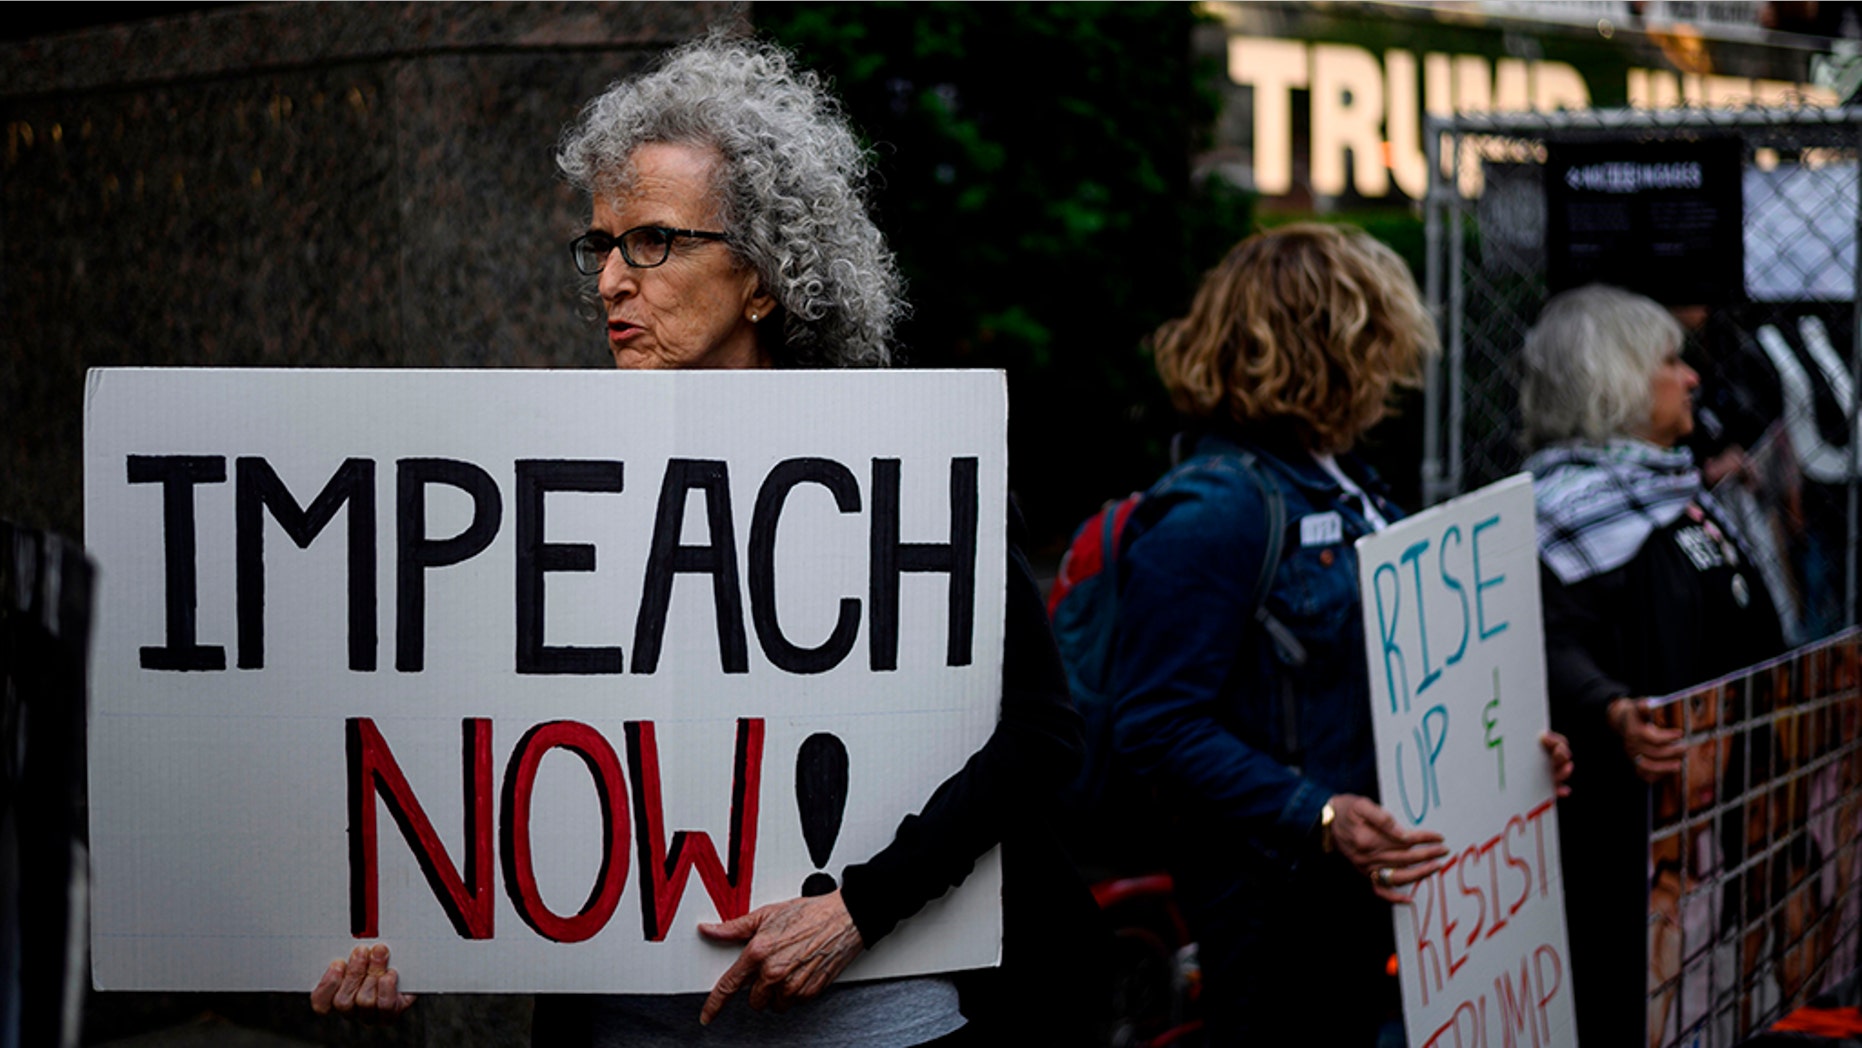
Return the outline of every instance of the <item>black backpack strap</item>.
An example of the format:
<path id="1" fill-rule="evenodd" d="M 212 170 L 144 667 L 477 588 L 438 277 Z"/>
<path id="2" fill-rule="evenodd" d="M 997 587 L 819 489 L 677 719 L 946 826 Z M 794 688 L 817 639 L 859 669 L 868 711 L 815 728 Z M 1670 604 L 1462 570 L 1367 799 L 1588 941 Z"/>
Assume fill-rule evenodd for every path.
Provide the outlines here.
<path id="1" fill-rule="evenodd" d="M 1262 627 L 1286 668 L 1297 669 L 1305 665 L 1309 655 L 1290 629 L 1267 609 L 1266 599 L 1284 552 L 1288 521 L 1284 496 L 1277 485 L 1263 475 L 1257 458 L 1251 451 L 1237 448 L 1232 455 L 1261 490 L 1267 527 L 1264 554 L 1253 594 L 1252 620 Z M 1300 739 L 1299 706 L 1291 674 L 1279 674 L 1279 687 L 1284 745 L 1283 761 L 1298 770 L 1303 751 Z"/>
<path id="2" fill-rule="evenodd" d="M 1237 449 L 1234 456 L 1262 492 L 1267 527 L 1264 553 L 1253 594 L 1252 620 L 1262 626 L 1287 664 L 1296 667 L 1303 666 L 1307 659 L 1307 653 L 1292 632 L 1266 608 L 1266 598 L 1283 555 L 1288 520 L 1284 496 L 1278 487 L 1261 474 L 1258 461 L 1254 454 L 1244 449 Z"/>

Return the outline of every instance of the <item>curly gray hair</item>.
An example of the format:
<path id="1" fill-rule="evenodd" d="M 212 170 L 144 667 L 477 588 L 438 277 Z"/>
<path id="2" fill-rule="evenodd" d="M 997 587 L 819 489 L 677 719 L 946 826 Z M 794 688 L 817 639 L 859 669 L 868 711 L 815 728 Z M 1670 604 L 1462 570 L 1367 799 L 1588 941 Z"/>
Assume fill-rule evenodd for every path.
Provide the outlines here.
<path id="1" fill-rule="evenodd" d="M 814 73 L 794 70 L 790 55 L 774 45 L 713 35 L 674 49 L 653 72 L 616 83 L 588 103 L 560 140 L 556 161 L 569 182 L 591 196 L 618 191 L 627 182 L 633 150 L 645 143 L 676 143 L 712 147 L 722 156 L 713 191 L 732 251 L 759 274 L 764 287 L 782 306 L 782 344 L 775 357 L 782 366 L 823 367 L 883 366 L 889 362 L 892 326 L 906 311 L 897 263 L 867 211 L 864 194 L 868 162 L 838 105 Z"/>
<path id="2" fill-rule="evenodd" d="M 1628 433 L 1648 421 L 1652 408 L 1650 378 L 1667 355 L 1681 347 L 1683 331 L 1668 310 L 1644 296 L 1606 285 L 1590 285 L 1560 293 L 1549 300 L 1526 337 L 1520 359 L 1520 403 L 1526 447 L 1531 450 L 1568 439 L 1599 443 Z"/>

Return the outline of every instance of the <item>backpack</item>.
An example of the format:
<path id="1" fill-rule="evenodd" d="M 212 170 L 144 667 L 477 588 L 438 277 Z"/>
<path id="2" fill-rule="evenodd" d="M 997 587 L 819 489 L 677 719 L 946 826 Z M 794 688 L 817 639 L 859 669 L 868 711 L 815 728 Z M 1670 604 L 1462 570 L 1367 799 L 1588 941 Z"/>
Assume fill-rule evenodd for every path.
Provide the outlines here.
<path id="1" fill-rule="evenodd" d="M 1109 502 L 1080 526 L 1064 554 L 1049 599 L 1049 618 L 1065 667 L 1072 696 L 1084 722 L 1085 758 L 1079 774 L 1063 795 L 1080 838 L 1101 840 L 1148 824 L 1129 783 L 1120 781 L 1115 754 L 1110 671 L 1118 605 L 1117 585 L 1126 524 L 1147 493 L 1139 492 Z M 1254 453 L 1234 447 L 1213 458 L 1246 474 L 1262 490 L 1267 542 L 1253 597 L 1252 620 L 1266 632 L 1285 665 L 1296 668 L 1305 663 L 1306 653 L 1289 629 L 1266 609 L 1265 599 L 1284 552 L 1287 512 L 1281 489 L 1262 475 Z M 1288 739 L 1297 740 L 1297 709 L 1290 679 L 1283 678 L 1281 692 Z M 1208 455 L 1177 466 L 1151 490 L 1164 486 L 1181 470 L 1209 465 Z M 1125 836 L 1144 837 L 1142 831 Z"/>

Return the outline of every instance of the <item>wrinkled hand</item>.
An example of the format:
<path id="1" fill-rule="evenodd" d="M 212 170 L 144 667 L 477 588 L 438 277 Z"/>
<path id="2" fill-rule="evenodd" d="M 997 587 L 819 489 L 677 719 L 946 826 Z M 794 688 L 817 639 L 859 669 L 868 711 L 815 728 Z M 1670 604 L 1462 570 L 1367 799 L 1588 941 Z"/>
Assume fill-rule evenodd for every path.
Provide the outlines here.
<path id="1" fill-rule="evenodd" d="M 1540 734 L 1539 741 L 1546 754 L 1551 767 L 1552 778 L 1556 796 L 1561 798 L 1570 796 L 1571 789 L 1567 783 L 1574 769 L 1574 762 L 1568 741 L 1562 734 L 1547 730 Z"/>
<path id="2" fill-rule="evenodd" d="M 334 1012 L 365 1023 L 390 1023 L 415 1003 L 415 996 L 398 992 L 398 973 L 389 966 L 390 951 L 387 945 L 378 943 L 372 946 L 355 946 L 347 960 L 338 959 L 332 962 L 310 993 L 311 1008 L 320 1016 Z"/>
<path id="3" fill-rule="evenodd" d="M 1438 872 L 1447 853 L 1441 834 L 1430 831 L 1402 829 L 1393 815 L 1369 799 L 1358 795 L 1340 794 L 1329 798 L 1335 814 L 1332 830 L 1334 845 L 1339 853 L 1370 880 L 1377 895 L 1394 904 L 1408 904 L 1411 892 L 1401 890 Z M 1387 881 L 1379 879 L 1380 870 L 1392 871 Z"/>
<path id="4" fill-rule="evenodd" d="M 1685 751 L 1680 730 L 1661 727 L 1650 720 L 1639 699 L 1621 698 L 1610 702 L 1606 712 L 1609 724 L 1622 738 L 1625 751 L 1630 758 L 1637 775 L 1647 782 L 1654 783 L 1666 776 L 1678 773 L 1682 766 Z"/>
<path id="5" fill-rule="evenodd" d="M 699 1014 L 701 1024 L 708 1024 L 733 994 L 748 985 L 750 1008 L 784 1011 L 791 1005 L 813 998 L 831 983 L 865 947 L 838 890 L 818 897 L 798 898 L 765 906 L 728 922 L 699 924 L 699 931 L 712 940 L 747 943 L 735 962 L 718 980 Z"/>

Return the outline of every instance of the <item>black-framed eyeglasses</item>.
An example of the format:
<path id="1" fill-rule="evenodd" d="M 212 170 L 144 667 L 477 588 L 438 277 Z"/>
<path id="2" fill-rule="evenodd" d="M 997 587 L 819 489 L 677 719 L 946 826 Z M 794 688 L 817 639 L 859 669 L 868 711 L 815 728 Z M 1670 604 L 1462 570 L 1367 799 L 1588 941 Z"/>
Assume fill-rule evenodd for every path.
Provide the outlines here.
<path id="1" fill-rule="evenodd" d="M 726 233 L 672 228 L 654 225 L 642 225 L 627 230 L 616 237 L 600 231 L 590 231 L 572 241 L 570 247 L 577 270 L 585 275 L 599 275 L 613 250 L 618 246 L 625 262 L 633 268 L 651 268 L 663 264 L 669 256 L 674 241 L 680 238 L 725 241 L 730 239 Z"/>

